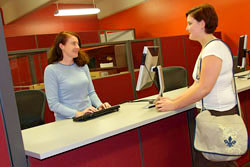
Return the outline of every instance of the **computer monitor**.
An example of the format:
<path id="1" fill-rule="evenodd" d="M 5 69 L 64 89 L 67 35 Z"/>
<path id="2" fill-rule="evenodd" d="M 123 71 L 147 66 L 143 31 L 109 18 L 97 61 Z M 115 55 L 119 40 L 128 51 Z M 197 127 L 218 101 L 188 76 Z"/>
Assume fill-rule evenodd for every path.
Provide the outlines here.
<path id="1" fill-rule="evenodd" d="M 248 36 L 246 35 L 241 35 L 239 39 L 238 53 L 238 57 L 237 66 L 240 68 L 246 68 L 246 62 L 247 48 Z"/>
<path id="2" fill-rule="evenodd" d="M 155 80 L 155 75 L 158 75 L 159 80 L 157 81 L 158 83 L 156 84 L 160 85 L 159 94 L 161 96 L 162 96 L 164 89 L 164 82 L 163 77 L 162 70 L 160 65 L 158 65 L 158 61 L 160 50 L 159 46 L 145 46 L 143 51 L 142 58 L 142 62 L 140 66 L 139 74 L 136 87 L 136 91 L 138 91 L 151 87 Z"/>

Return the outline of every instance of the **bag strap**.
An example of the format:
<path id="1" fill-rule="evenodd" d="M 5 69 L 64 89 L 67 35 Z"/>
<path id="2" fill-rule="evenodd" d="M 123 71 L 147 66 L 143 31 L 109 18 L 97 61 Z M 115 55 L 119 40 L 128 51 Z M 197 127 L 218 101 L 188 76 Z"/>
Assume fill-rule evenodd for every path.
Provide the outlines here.
<path id="1" fill-rule="evenodd" d="M 237 93 L 235 78 L 234 75 L 235 74 L 234 69 L 235 68 L 232 68 L 233 80 L 234 91 L 235 93 L 236 101 L 238 108 L 237 106 L 238 112 L 237 110 L 238 114 L 239 115 L 240 115 L 240 111 L 239 106 L 240 108 L 239 104 L 240 106 L 238 99 L 239 101 Z M 233 56 L 231 48 L 222 40 L 217 38 L 215 39 L 214 39 L 210 41 L 206 44 L 204 48 L 210 43 L 214 41 L 217 41 L 218 40 L 222 42 L 226 45 L 229 50 L 232 57 L 232 64 L 233 62 Z M 201 101 L 202 103 L 202 107 L 201 111 L 204 111 L 205 109 L 203 99 L 203 97 Z M 202 58 L 200 58 L 200 64 L 199 73 L 201 72 Z"/>

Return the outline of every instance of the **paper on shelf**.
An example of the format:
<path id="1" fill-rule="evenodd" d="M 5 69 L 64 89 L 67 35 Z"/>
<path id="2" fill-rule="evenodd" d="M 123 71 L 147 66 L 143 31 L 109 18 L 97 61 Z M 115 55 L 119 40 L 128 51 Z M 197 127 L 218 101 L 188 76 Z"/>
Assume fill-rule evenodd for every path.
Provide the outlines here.
<path id="1" fill-rule="evenodd" d="M 100 68 L 104 68 L 113 67 L 113 62 L 109 63 L 100 63 Z"/>

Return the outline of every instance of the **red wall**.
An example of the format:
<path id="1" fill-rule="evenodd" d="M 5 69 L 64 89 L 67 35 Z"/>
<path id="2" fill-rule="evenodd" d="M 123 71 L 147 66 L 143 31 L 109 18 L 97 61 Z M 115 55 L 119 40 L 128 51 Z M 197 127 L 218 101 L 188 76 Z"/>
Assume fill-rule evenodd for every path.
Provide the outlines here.
<path id="1" fill-rule="evenodd" d="M 198 0 L 194 1 L 188 0 L 179 0 L 175 1 L 171 0 L 149 0 L 137 6 L 109 17 L 100 20 L 100 29 L 113 29 L 132 28 L 136 28 L 136 34 L 137 38 L 159 37 L 166 36 L 171 36 L 187 34 L 186 29 L 186 23 L 185 12 L 191 8 L 197 5 L 204 3 L 209 3 L 213 5 L 216 9 L 219 17 L 219 26 L 216 31 L 222 31 L 222 37 L 232 48 L 234 55 L 238 54 L 237 53 L 237 47 L 239 36 L 243 34 L 250 34 L 250 21 L 248 12 L 250 8 L 249 0 L 228 0 L 224 1 L 212 0 Z M 248 44 L 248 48 L 250 48 L 250 44 Z"/>
<path id="2" fill-rule="evenodd" d="M 1 140 L 0 145 L 0 154 L 1 158 L 0 165 L 2 167 L 6 167 L 11 165 L 10 158 L 9 160 L 9 155 L 7 146 L 5 133 L 4 128 L 2 116 L 2 114 L 0 114 L 0 142 Z M 1 106 L 0 109 L 0 113 L 2 113 L 3 112 Z"/>
<path id="3" fill-rule="evenodd" d="M 185 12 L 189 9 L 201 3 L 210 3 L 215 7 L 219 16 L 219 26 L 217 30 L 222 32 L 222 37 L 232 48 L 234 55 L 237 55 L 237 45 L 239 36 L 243 34 L 250 34 L 250 22 L 247 13 L 250 8 L 249 0 L 229 0 L 225 1 L 211 0 L 200 0 L 192 1 L 184 0 L 180 1 L 162 0 L 147 0 L 147 1 L 137 6 L 109 17 L 99 20 L 97 19 L 96 15 L 88 16 L 80 16 L 54 17 L 53 15 L 56 9 L 56 5 L 54 4 L 38 10 L 27 15 L 10 24 L 4 26 L 5 36 L 7 37 L 40 34 L 46 34 L 57 33 L 64 30 L 77 31 L 75 32 L 104 29 L 112 29 L 135 28 L 137 38 L 161 37 L 166 36 L 173 36 L 187 34 L 185 29 L 186 25 Z M 59 8 L 69 8 L 69 5 L 65 6 L 59 5 Z M 247 45 L 250 49 L 250 44 Z"/>
<path id="4" fill-rule="evenodd" d="M 77 32 L 84 31 L 89 31 L 98 30 L 99 28 L 99 22 L 96 15 L 82 16 L 72 16 L 56 17 L 55 18 L 54 13 L 56 10 L 56 6 L 57 5 L 53 4 L 46 7 L 42 8 L 27 15 L 9 24 L 5 25 L 4 26 L 5 37 L 22 36 L 29 35 L 42 34 L 46 34 L 57 33 L 61 31 L 73 31 Z M 69 8 L 73 6 L 81 7 L 85 7 L 88 5 L 63 5 L 59 4 L 59 9 L 62 9 Z"/>

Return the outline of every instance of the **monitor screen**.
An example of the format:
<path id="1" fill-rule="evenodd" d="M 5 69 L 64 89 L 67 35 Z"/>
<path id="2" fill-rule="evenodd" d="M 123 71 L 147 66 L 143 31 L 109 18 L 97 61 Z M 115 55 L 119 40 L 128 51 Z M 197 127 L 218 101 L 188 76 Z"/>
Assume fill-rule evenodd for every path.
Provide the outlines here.
<path id="1" fill-rule="evenodd" d="M 159 49 L 160 49 L 159 46 L 145 46 L 143 51 L 142 58 L 142 62 L 140 66 L 139 74 L 136 87 L 136 91 L 139 91 L 146 88 L 151 87 L 154 81 L 155 73 L 152 69 L 152 67 L 156 67 L 158 65 Z"/>
<path id="2" fill-rule="evenodd" d="M 241 68 L 245 68 L 246 66 L 246 62 L 247 46 L 247 42 L 248 40 L 247 35 L 244 35 L 240 36 L 239 40 L 238 53 L 238 57 L 237 66 Z"/>

